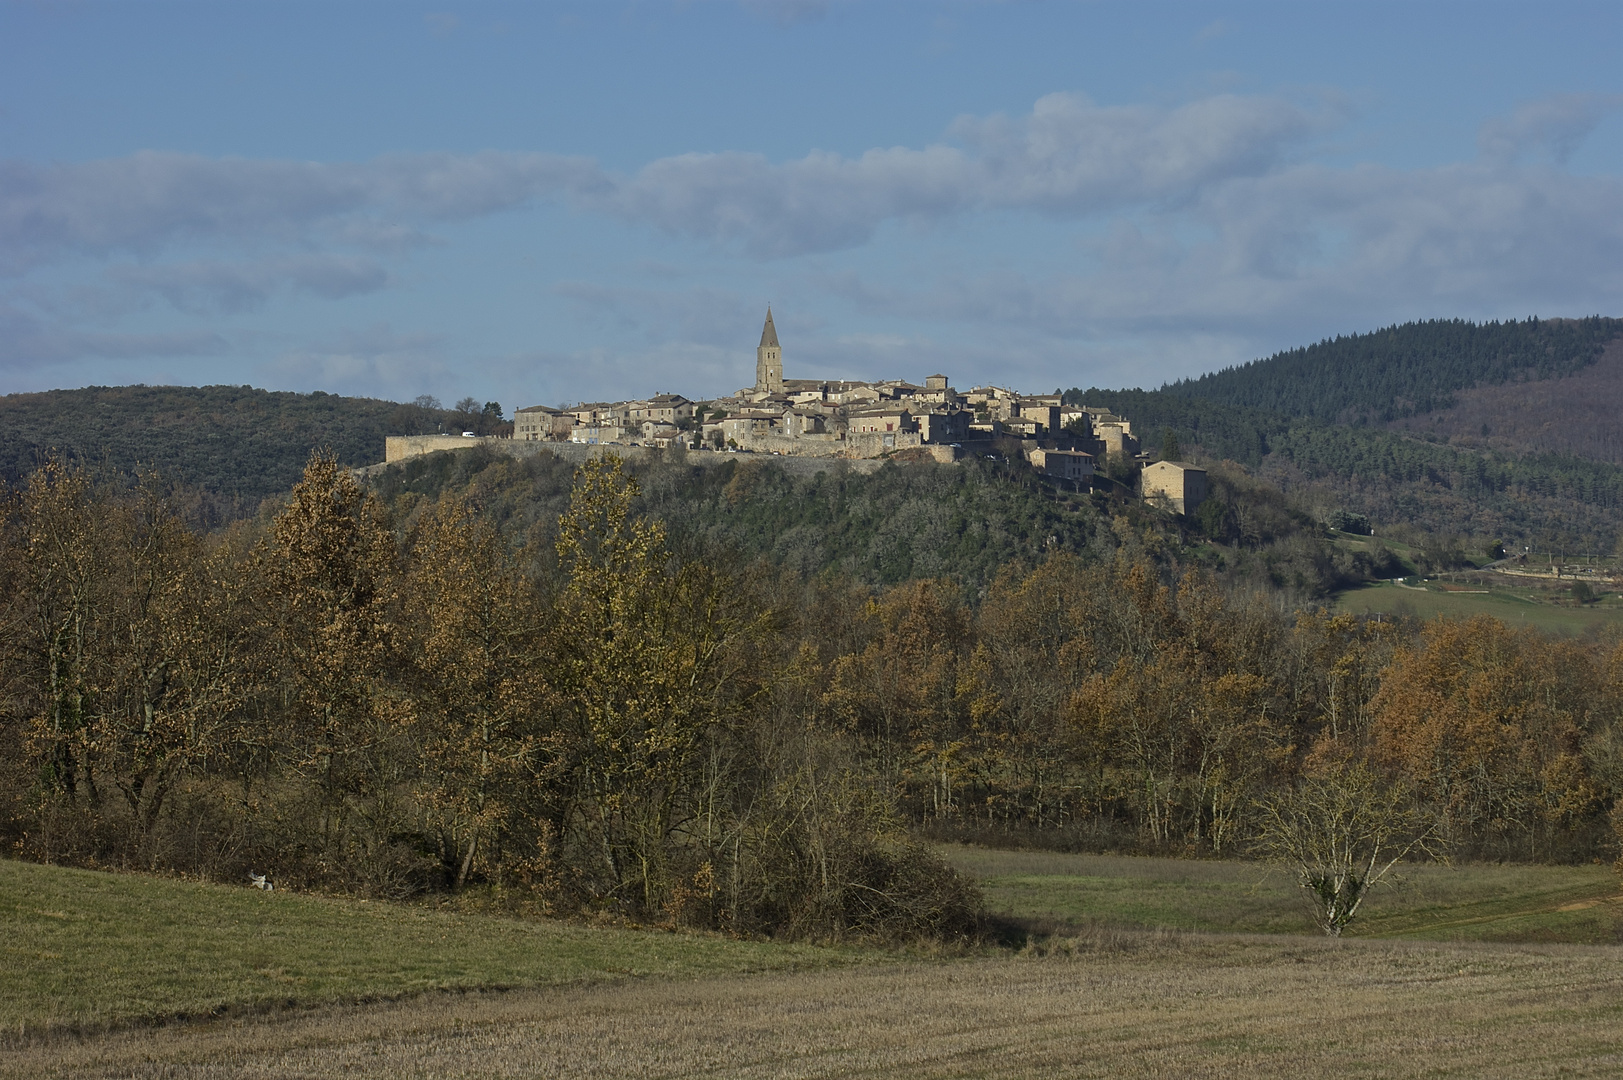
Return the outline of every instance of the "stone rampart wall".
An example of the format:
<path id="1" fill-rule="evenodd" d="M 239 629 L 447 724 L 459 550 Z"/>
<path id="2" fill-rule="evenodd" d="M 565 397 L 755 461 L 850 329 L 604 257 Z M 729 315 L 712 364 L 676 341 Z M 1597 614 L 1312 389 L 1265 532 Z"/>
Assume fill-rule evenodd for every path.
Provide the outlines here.
<path id="1" fill-rule="evenodd" d="M 385 463 L 394 463 L 408 458 L 443 450 L 454 450 L 499 441 L 493 437 L 471 438 L 458 435 L 417 435 L 413 436 L 386 436 Z"/>
<path id="2" fill-rule="evenodd" d="M 739 453 L 726 451 L 666 449 L 616 444 L 583 444 L 567 442 L 531 441 L 489 437 L 435 436 L 387 436 L 385 462 L 355 471 L 362 476 L 376 475 L 388 466 L 416 457 L 438 452 L 466 450 L 481 446 L 519 459 L 539 454 L 550 454 L 574 464 L 580 464 L 592 458 L 612 454 L 628 461 L 639 461 L 657 453 L 669 461 L 679 457 L 690 465 L 713 466 L 728 462 L 769 461 L 791 475 L 808 476 L 834 468 L 847 468 L 860 473 L 874 472 L 885 463 L 878 458 L 855 460 L 802 454 L 772 453 L 764 449 L 754 453 Z M 801 445 L 801 440 L 783 439 L 783 443 Z"/>

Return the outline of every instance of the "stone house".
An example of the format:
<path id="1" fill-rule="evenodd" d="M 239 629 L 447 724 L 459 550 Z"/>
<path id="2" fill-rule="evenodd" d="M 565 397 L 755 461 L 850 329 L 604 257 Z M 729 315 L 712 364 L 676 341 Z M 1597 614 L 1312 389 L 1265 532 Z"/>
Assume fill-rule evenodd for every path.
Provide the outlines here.
<path id="1" fill-rule="evenodd" d="M 885 403 L 849 409 L 847 421 L 847 431 L 852 434 L 875 433 L 896 433 L 916 430 L 917 426 L 913 421 L 911 409 L 907 405 Z"/>
<path id="2" fill-rule="evenodd" d="M 649 421 L 666 424 L 675 425 L 693 417 L 697 408 L 696 404 L 680 394 L 660 394 L 648 400 L 628 403 L 628 419 L 637 424 Z"/>
<path id="3" fill-rule="evenodd" d="M 533 406 L 516 410 L 514 417 L 514 430 L 512 438 L 522 441 L 559 441 L 568 439 L 575 422 L 571 414 L 544 406 Z"/>
<path id="4" fill-rule="evenodd" d="M 639 427 L 642 440 L 646 445 L 667 446 L 674 442 L 682 441 L 683 432 L 673 424 L 650 420 L 644 420 Z"/>
<path id="5" fill-rule="evenodd" d="M 570 432 L 569 441 L 591 445 L 623 442 L 626 436 L 626 429 L 617 423 L 595 423 L 581 424 L 577 423 Z"/>
<path id="6" fill-rule="evenodd" d="M 1018 410 L 1017 418 L 1028 423 L 1034 423 L 1040 430 L 1033 434 L 1056 431 L 1061 427 L 1060 408 L 1057 399 L 1047 398 L 1022 398 L 1015 404 Z"/>
<path id="7" fill-rule="evenodd" d="M 1185 515 L 1193 513 L 1206 498 L 1208 492 L 1206 471 L 1198 466 L 1180 461 L 1159 461 L 1144 467 L 1141 476 L 1141 493 L 1146 501 L 1161 503 L 1176 513 Z"/>
<path id="8" fill-rule="evenodd" d="M 919 413 L 914 418 L 924 443 L 941 444 L 960 443 L 968 437 L 971 413 L 957 409 L 945 409 Z"/>
<path id="9" fill-rule="evenodd" d="M 786 410 L 782 415 L 779 425 L 779 432 L 785 436 L 794 437 L 826 433 L 827 418 L 822 412 L 812 408 L 798 407 Z"/>
<path id="10" fill-rule="evenodd" d="M 1082 451 L 1038 448 L 1030 451 L 1028 458 L 1034 468 L 1045 475 L 1076 482 L 1088 482 L 1096 471 L 1093 455 Z"/>
<path id="11" fill-rule="evenodd" d="M 588 426 L 611 424 L 623 426 L 628 417 L 628 408 L 626 403 L 595 402 L 579 404 L 565 411 L 572 417 L 577 425 Z"/>
<path id="12" fill-rule="evenodd" d="M 730 414 L 725 418 L 704 425 L 705 436 L 709 440 L 711 431 L 720 431 L 723 442 L 732 442 L 742 446 L 750 446 L 752 438 L 774 434 L 781 428 L 784 411 L 775 409 L 744 409 Z"/>

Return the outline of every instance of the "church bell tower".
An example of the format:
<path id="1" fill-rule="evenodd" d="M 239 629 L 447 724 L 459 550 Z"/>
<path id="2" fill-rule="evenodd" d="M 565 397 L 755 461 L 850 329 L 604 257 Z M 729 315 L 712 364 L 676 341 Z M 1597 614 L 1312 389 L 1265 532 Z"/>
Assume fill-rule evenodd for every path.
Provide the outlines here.
<path id="1" fill-rule="evenodd" d="M 755 387 L 756 391 L 764 393 L 781 393 L 784 388 L 781 352 L 771 313 L 769 306 L 757 354 L 757 374 Z"/>

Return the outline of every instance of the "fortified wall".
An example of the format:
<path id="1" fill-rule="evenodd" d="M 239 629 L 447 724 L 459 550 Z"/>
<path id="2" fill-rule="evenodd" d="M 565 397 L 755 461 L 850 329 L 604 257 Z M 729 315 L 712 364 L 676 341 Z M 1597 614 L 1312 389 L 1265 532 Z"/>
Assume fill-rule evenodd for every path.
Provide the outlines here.
<path id="1" fill-rule="evenodd" d="M 375 475 L 390 465 L 438 452 L 467 450 L 478 447 L 519 459 L 547 453 L 576 465 L 593 458 L 612 455 L 631 462 L 657 455 L 668 461 L 679 460 L 691 465 L 714 466 L 728 462 L 769 461 L 791 475 L 809 476 L 835 468 L 848 468 L 854 472 L 866 474 L 875 471 L 886 462 L 880 458 L 849 459 L 844 457 L 773 454 L 769 452 L 743 453 L 709 450 L 689 450 L 615 444 L 594 445 L 568 442 L 527 441 L 496 437 L 469 437 L 440 435 L 386 436 L 385 462 L 356 470 L 362 476 Z M 935 453 L 934 458 L 950 462 L 951 458 Z"/>

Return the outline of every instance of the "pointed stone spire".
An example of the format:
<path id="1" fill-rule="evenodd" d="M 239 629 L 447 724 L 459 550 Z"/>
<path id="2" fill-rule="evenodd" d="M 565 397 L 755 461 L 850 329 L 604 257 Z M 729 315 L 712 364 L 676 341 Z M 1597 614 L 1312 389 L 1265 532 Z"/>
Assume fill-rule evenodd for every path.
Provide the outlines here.
<path id="1" fill-rule="evenodd" d="M 779 343 L 769 305 L 760 344 L 757 350 L 757 370 L 755 390 L 761 394 L 779 393 L 784 389 L 781 354 Z"/>

